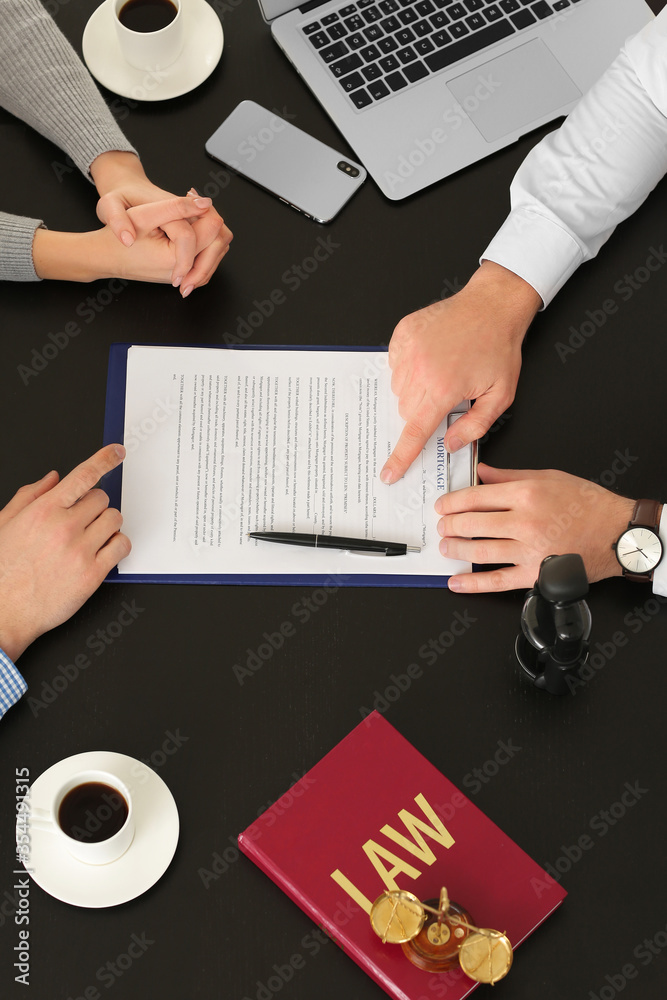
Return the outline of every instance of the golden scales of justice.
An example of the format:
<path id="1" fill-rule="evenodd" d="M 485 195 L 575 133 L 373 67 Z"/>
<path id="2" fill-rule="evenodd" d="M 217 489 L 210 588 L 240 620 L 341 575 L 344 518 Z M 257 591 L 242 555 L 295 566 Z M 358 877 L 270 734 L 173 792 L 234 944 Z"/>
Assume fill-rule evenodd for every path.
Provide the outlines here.
<path id="1" fill-rule="evenodd" d="M 513 954 L 511 943 L 505 934 L 496 930 L 476 927 L 469 913 L 457 903 L 450 901 L 447 891 L 443 886 L 439 899 L 422 902 L 412 893 L 402 890 L 387 891 L 381 894 L 371 907 L 370 918 L 373 929 L 383 942 L 400 944 L 408 959 L 419 968 L 432 972 L 445 972 L 459 963 L 465 974 L 479 983 L 494 984 L 507 974 L 512 964 Z"/>

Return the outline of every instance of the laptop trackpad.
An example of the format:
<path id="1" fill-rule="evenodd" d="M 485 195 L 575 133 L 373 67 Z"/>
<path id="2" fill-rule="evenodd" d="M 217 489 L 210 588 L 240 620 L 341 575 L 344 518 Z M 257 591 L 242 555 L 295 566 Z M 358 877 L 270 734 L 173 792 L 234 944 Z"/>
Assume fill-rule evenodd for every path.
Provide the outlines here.
<path id="1" fill-rule="evenodd" d="M 492 142 L 539 122 L 547 116 L 580 97 L 580 91 L 548 48 L 540 39 L 533 39 L 448 82 L 449 89 L 486 140 Z"/>

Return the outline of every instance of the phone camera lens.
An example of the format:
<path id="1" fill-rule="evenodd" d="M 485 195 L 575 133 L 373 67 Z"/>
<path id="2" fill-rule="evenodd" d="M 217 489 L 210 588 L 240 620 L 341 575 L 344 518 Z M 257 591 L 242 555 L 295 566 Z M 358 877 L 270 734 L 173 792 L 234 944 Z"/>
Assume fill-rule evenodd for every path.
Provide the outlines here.
<path id="1" fill-rule="evenodd" d="M 345 161 L 340 161 L 337 165 L 338 169 L 346 173 L 351 177 L 355 177 L 359 176 L 359 170 L 354 165 L 350 164 Z"/>

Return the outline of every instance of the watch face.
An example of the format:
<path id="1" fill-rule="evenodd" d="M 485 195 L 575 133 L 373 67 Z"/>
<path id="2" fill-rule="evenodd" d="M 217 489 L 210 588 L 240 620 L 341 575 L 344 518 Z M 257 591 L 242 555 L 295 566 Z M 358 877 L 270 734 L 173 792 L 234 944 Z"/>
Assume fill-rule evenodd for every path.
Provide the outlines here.
<path id="1" fill-rule="evenodd" d="M 632 527 L 622 534 L 617 542 L 616 551 L 619 562 L 624 569 L 633 574 L 642 574 L 651 572 L 658 564 L 662 556 L 662 544 L 658 535 L 650 529 L 645 527 Z"/>

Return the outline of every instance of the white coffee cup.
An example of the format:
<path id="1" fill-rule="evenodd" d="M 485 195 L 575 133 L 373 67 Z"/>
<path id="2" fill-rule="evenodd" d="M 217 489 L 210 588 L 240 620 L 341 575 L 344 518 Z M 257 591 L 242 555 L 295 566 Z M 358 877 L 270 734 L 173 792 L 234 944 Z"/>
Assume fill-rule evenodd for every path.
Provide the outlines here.
<path id="1" fill-rule="evenodd" d="M 30 827 L 51 832 L 76 859 L 87 864 L 102 865 L 110 863 L 121 857 L 130 846 L 134 837 L 135 827 L 131 795 L 127 786 L 116 776 L 103 770 L 86 770 L 74 774 L 61 785 L 54 795 L 49 809 L 30 808 Z M 63 801 L 73 792 L 67 803 Z"/>
<path id="2" fill-rule="evenodd" d="M 128 0 L 112 0 L 113 6 L 113 17 L 122 54 L 128 63 L 137 69 L 155 72 L 167 68 L 177 59 L 181 52 L 184 44 L 182 0 L 159 0 L 166 6 L 170 5 L 177 11 L 172 20 L 159 30 L 147 31 L 133 30 L 122 23 L 122 10 L 128 4 Z M 142 0 L 129 0 L 134 5 Z"/>

